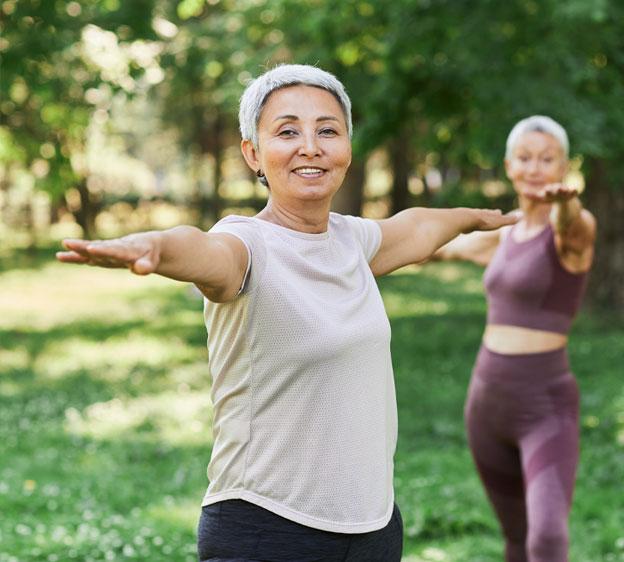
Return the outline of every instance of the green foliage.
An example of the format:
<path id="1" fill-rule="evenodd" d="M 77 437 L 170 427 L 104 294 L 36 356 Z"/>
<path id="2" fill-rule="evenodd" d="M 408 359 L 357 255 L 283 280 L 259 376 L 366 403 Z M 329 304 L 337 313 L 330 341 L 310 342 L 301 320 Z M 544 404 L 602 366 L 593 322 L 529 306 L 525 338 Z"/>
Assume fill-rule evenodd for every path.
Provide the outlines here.
<path id="1" fill-rule="evenodd" d="M 0 463 L 0 495 L 4 512 L 0 522 L 0 560 L 81 560 L 128 559 L 154 562 L 195 561 L 195 528 L 206 483 L 205 470 L 211 448 L 209 388 L 201 301 L 184 286 L 157 277 L 139 278 L 122 271 L 74 267 L 52 263 L 52 248 L 33 254 L 19 252 L 0 259 L 0 439 L 3 453 Z M 405 562 L 499 562 L 502 548 L 498 529 L 475 473 L 464 439 L 462 409 L 467 383 L 484 323 L 484 300 L 478 267 L 437 264 L 402 271 L 379 282 L 393 331 L 392 346 L 399 411 L 399 432 L 395 487 L 405 522 Z M 571 524 L 573 561 L 624 560 L 620 487 L 624 476 L 624 395 L 621 382 L 622 326 L 613 317 L 584 314 L 579 320 L 570 340 L 571 361 L 582 391 L 582 456 Z"/>
<path id="2" fill-rule="evenodd" d="M 115 80 L 91 62 L 85 51 L 85 30 L 96 29 L 113 33 L 114 42 L 156 38 L 151 26 L 152 0 L 142 0 L 124 3 L 89 0 L 79 2 L 47 2 L 39 0 L 7 0 L 0 5 L 4 17 L 0 24 L 2 33 L 2 46 L 1 50 L 3 78 L 0 82 L 0 126 L 11 130 L 11 142 L 16 148 L 17 154 L 0 151 L 0 164 L 10 165 L 18 161 L 26 167 L 32 167 L 38 186 L 50 193 L 53 199 L 58 199 L 72 184 L 76 176 L 85 176 L 89 172 L 72 165 L 71 158 L 84 154 L 86 134 L 95 106 L 89 99 L 88 91 L 96 91 L 104 82 L 119 87 Z"/>
<path id="3" fill-rule="evenodd" d="M 617 0 L 535 2 L 530 0 L 460 2 L 405 0 L 391 2 L 267 0 L 248 2 L 189 0 L 114 2 L 83 1 L 70 3 L 8 0 L 1 5 L 6 17 L 2 48 L 1 123 L 9 127 L 27 165 L 42 157 L 40 147 L 50 145 L 65 158 L 48 161 L 51 170 L 69 167 L 69 158 L 84 141 L 86 128 L 96 106 L 108 110 L 105 104 L 85 100 L 86 92 L 100 90 L 103 84 L 132 93 L 124 85 L 84 55 L 84 30 L 95 27 L 112 32 L 119 47 L 140 39 L 158 42 L 163 50 L 157 59 L 166 77 L 154 91 L 166 124 L 178 129 L 183 145 L 199 153 L 213 152 L 219 127 L 235 130 L 236 104 L 245 80 L 276 62 L 292 61 L 317 64 L 339 75 L 353 97 L 356 128 L 355 153 L 362 156 L 408 129 L 419 154 L 435 151 L 460 168 L 474 168 L 477 161 L 490 167 L 501 160 L 505 134 L 519 117 L 544 112 L 560 120 L 570 131 L 574 152 L 618 162 L 623 152 L 624 105 L 623 4 Z M 137 82 L 143 68 L 135 61 L 129 61 L 129 76 Z M 40 185 L 56 193 L 46 176 L 38 178 Z"/>

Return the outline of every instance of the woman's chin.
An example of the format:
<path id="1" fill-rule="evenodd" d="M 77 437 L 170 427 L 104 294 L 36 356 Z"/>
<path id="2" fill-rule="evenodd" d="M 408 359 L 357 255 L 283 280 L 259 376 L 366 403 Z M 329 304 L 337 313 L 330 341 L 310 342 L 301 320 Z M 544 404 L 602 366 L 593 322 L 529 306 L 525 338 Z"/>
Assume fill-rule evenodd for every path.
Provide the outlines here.
<path id="1" fill-rule="evenodd" d="M 310 182 L 297 186 L 296 192 L 298 197 L 305 200 L 318 200 L 331 199 L 339 189 L 339 187 L 328 185 L 324 182 Z"/>

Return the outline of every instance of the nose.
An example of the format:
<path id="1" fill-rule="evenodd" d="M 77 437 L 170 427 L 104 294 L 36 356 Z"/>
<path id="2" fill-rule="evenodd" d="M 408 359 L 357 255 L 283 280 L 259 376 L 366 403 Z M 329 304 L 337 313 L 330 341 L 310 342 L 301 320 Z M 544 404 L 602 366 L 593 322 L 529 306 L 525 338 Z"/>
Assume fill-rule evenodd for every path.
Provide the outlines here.
<path id="1" fill-rule="evenodd" d="M 530 173 L 534 173 L 538 172 L 540 167 L 539 162 L 537 159 L 531 159 L 528 166 L 528 170 Z"/>
<path id="2" fill-rule="evenodd" d="M 321 152 L 320 148 L 316 134 L 316 130 L 312 132 L 307 132 L 301 135 L 301 142 L 298 153 L 301 156 L 311 157 L 318 156 Z"/>

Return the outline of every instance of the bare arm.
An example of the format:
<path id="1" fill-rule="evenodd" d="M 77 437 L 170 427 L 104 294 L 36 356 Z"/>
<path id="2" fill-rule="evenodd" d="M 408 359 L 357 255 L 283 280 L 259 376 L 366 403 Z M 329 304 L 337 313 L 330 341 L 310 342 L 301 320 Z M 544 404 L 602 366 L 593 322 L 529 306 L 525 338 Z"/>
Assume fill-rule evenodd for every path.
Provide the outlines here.
<path id="1" fill-rule="evenodd" d="M 588 210 L 584 209 L 578 195 L 577 191 L 562 184 L 552 184 L 547 186 L 539 193 L 533 196 L 535 200 L 553 204 L 550 218 L 555 234 L 555 241 L 562 264 L 571 271 L 579 273 L 589 270 L 593 261 L 594 245 L 596 234 L 596 220 Z"/>
<path id="2" fill-rule="evenodd" d="M 176 280 L 194 283 L 207 298 L 216 302 L 225 302 L 235 297 L 239 290 L 248 264 L 248 256 L 246 248 L 242 241 L 232 235 L 206 233 L 194 227 L 182 226 L 163 231 L 153 231 L 140 233 L 105 241 L 95 241 L 68 239 L 62 242 L 68 251 L 58 252 L 57 257 L 61 262 L 91 265 L 112 268 L 129 268 L 134 274 L 143 275 L 154 273 Z"/>
<path id="3" fill-rule="evenodd" d="M 483 266 L 487 266 L 491 260 L 501 240 L 501 231 L 507 226 L 498 230 L 488 231 L 478 231 L 467 234 L 462 234 L 452 240 L 441 248 L 432 256 L 432 260 L 446 260 L 469 261 Z"/>
<path id="4" fill-rule="evenodd" d="M 430 259 L 437 250 L 462 233 L 466 234 L 476 231 L 489 231 L 496 230 L 503 226 L 513 224 L 519 219 L 515 216 L 504 215 L 499 211 L 463 208 L 445 209 L 411 208 L 379 222 L 382 232 L 382 241 L 380 249 L 371 262 L 371 267 L 375 275 L 383 275 L 411 263 L 419 263 Z"/>

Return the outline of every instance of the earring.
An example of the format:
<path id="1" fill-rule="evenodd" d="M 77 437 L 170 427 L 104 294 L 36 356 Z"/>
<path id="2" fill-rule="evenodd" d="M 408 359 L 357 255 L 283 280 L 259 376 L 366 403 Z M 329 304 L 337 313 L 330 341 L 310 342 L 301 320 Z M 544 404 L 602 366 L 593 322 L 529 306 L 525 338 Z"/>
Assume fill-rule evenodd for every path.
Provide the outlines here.
<path id="1" fill-rule="evenodd" d="M 261 169 L 256 170 L 256 175 L 258 178 L 260 183 L 268 188 L 269 186 L 266 176 L 264 174 Z"/>

